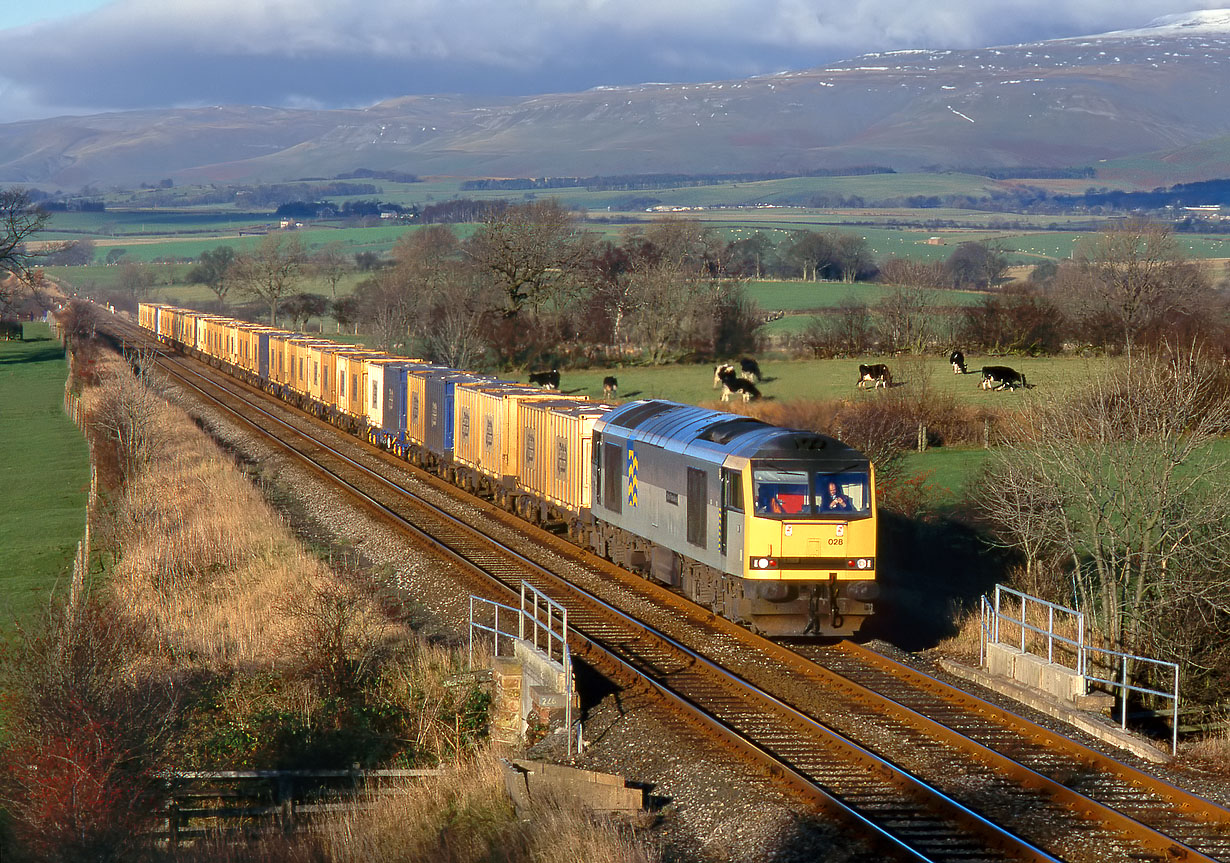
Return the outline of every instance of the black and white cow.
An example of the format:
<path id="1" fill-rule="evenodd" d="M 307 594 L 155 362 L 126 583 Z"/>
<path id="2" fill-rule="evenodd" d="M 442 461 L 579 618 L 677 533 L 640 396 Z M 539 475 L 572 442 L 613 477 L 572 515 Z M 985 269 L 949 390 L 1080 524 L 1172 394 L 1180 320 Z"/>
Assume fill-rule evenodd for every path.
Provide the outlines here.
<path id="1" fill-rule="evenodd" d="M 757 361 L 753 358 L 745 357 L 740 360 L 740 377 L 757 384 L 762 379 L 762 373 Z"/>
<path id="2" fill-rule="evenodd" d="M 754 383 L 749 380 L 737 376 L 732 365 L 720 366 L 717 375 L 723 390 L 722 397 L 722 402 L 729 401 L 733 393 L 739 393 L 745 402 L 761 398 L 761 393 Z"/>
<path id="3" fill-rule="evenodd" d="M 859 364 L 859 375 L 856 385 L 860 388 L 864 388 L 867 383 L 871 383 L 875 389 L 881 386 L 888 388 L 892 386 L 892 375 L 887 365 L 883 364 Z"/>
<path id="4" fill-rule="evenodd" d="M 606 376 L 603 381 L 603 389 L 604 397 L 610 398 L 617 394 L 618 386 L 618 382 L 616 376 Z"/>
<path id="5" fill-rule="evenodd" d="M 538 372 L 529 374 L 529 383 L 541 386 L 545 389 L 553 389 L 558 390 L 560 387 L 560 375 L 558 369 L 553 369 L 548 372 Z"/>
<path id="6" fill-rule="evenodd" d="M 949 360 L 953 368 L 954 374 L 968 374 L 963 353 L 959 350 L 953 350 L 949 356 Z"/>
<path id="7" fill-rule="evenodd" d="M 982 379 L 979 387 L 985 390 L 1014 389 L 1019 386 L 1029 388 L 1025 375 L 1007 366 L 983 366 L 982 371 Z"/>

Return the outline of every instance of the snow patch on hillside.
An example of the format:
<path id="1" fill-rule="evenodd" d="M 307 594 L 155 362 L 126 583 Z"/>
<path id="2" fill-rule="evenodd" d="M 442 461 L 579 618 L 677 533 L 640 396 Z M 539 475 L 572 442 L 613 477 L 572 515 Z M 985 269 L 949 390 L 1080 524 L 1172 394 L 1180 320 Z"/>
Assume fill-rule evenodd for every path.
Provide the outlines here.
<path id="1" fill-rule="evenodd" d="M 1098 34 L 1098 36 L 1116 38 L 1125 37 L 1177 35 L 1184 34 L 1230 34 L 1230 9 L 1223 8 L 1197 11 L 1163 16 L 1152 20 L 1143 28 L 1114 31 Z"/>

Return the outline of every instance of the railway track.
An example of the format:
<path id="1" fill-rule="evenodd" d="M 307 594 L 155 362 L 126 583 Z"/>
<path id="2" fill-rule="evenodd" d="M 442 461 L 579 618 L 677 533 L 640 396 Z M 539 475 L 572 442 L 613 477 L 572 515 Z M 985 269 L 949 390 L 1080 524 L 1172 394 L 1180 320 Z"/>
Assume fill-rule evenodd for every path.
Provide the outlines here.
<path id="1" fill-rule="evenodd" d="M 568 607 L 575 635 L 574 654 L 627 685 L 649 686 L 759 769 L 867 837 L 869 855 L 878 858 L 944 860 L 1230 860 L 1229 812 L 850 643 L 795 651 L 761 640 L 669 593 L 538 532 L 475 500 L 464 497 L 465 520 L 451 514 L 455 492 L 432 478 L 407 473 L 405 466 L 279 403 L 266 409 L 248 404 L 249 389 L 228 378 L 190 370 L 188 364 L 173 359 L 168 363 L 201 391 L 351 489 L 367 506 L 417 532 L 487 586 L 477 592 L 491 595 L 493 580 L 514 592 L 524 580 Z"/>

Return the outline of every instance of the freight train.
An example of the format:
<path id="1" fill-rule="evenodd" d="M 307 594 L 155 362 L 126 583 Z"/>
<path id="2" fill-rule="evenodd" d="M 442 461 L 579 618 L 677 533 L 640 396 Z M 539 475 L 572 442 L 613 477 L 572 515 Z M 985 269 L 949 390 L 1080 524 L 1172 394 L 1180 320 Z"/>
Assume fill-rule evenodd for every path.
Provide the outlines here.
<path id="1" fill-rule="evenodd" d="M 524 518 L 570 538 L 612 562 L 673 587 L 698 604 L 771 637 L 854 635 L 871 615 L 880 590 L 876 580 L 877 510 L 874 467 L 866 456 L 828 435 L 774 426 L 750 417 L 655 399 L 613 405 L 307 335 L 157 303 L 141 303 L 138 323 L 165 345 L 204 360 Z"/>

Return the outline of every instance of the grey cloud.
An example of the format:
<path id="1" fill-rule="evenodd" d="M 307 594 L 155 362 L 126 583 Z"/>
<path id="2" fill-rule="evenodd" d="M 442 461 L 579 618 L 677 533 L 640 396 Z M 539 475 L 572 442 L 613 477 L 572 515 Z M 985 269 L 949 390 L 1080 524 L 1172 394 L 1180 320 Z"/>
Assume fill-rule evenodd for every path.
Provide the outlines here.
<path id="1" fill-rule="evenodd" d="M 968 48 L 1139 27 L 1158 16 L 1220 5 L 1146 0 L 1091 0 L 1077 4 L 1052 0 L 938 0 L 926 5 L 913 0 L 400 0 L 178 0 L 117 0 L 96 11 L 70 20 L 0 32 L 0 94 L 8 120 L 65 110 L 80 111 L 212 103 L 362 105 L 393 95 L 465 92 L 491 96 L 554 92 L 650 81 L 702 81 L 805 68 L 870 52 L 912 48 Z"/>

